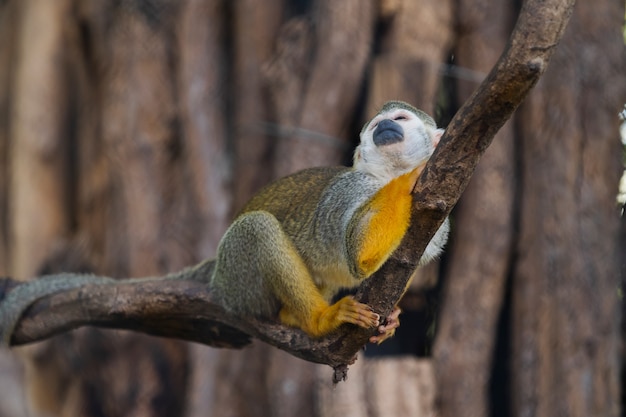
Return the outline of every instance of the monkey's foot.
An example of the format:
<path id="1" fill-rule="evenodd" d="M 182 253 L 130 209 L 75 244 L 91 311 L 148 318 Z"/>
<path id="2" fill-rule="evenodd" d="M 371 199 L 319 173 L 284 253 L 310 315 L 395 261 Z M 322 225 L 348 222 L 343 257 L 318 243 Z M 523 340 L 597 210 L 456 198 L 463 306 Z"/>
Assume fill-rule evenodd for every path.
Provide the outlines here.
<path id="1" fill-rule="evenodd" d="M 351 296 L 346 296 L 334 304 L 329 306 L 322 300 L 318 308 L 306 315 L 302 315 L 284 305 L 279 314 L 280 321 L 284 324 L 300 328 L 312 337 L 320 337 L 332 332 L 344 323 L 351 323 L 368 329 L 380 326 L 380 315 L 374 312 L 369 305 L 358 302 Z"/>
<path id="2" fill-rule="evenodd" d="M 370 328 L 379 326 L 380 322 L 380 316 L 372 310 L 370 306 L 357 301 L 351 296 L 346 296 L 340 300 L 330 308 L 337 307 L 336 315 L 336 319 L 340 324 L 345 322 L 354 324 L 364 328 Z"/>
<path id="3" fill-rule="evenodd" d="M 351 296 L 346 296 L 328 308 L 321 315 L 318 324 L 318 329 L 321 334 L 325 334 L 335 329 L 344 323 L 351 323 L 364 328 L 370 328 L 379 326 L 380 322 L 380 316 L 372 310 L 370 306 L 357 301 Z"/>
<path id="4" fill-rule="evenodd" d="M 386 319 L 384 323 L 378 327 L 379 335 L 372 336 L 369 340 L 371 343 L 375 343 L 379 344 L 389 338 L 394 336 L 396 330 L 399 326 L 399 315 L 401 314 L 401 310 L 399 307 L 395 306 L 393 310 L 390 314 Z"/>

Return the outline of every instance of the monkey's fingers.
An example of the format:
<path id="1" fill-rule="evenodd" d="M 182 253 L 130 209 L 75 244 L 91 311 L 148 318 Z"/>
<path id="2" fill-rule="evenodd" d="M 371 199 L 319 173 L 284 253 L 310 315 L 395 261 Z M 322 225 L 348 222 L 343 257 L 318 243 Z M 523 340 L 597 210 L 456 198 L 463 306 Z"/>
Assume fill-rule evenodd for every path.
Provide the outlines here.
<path id="1" fill-rule="evenodd" d="M 372 309 L 367 305 L 354 300 L 352 296 L 347 296 L 339 301 L 339 309 L 337 313 L 337 317 L 340 321 L 354 324 L 364 328 L 370 328 L 379 326 L 380 322 L 380 315 L 372 311 Z"/>
<path id="2" fill-rule="evenodd" d="M 400 324 L 399 320 L 399 316 L 401 312 L 400 308 L 396 306 L 394 309 L 386 319 L 384 324 L 378 327 L 379 335 L 372 336 L 369 340 L 371 343 L 375 343 L 380 344 L 385 340 L 389 338 L 394 336 L 396 331 Z"/>

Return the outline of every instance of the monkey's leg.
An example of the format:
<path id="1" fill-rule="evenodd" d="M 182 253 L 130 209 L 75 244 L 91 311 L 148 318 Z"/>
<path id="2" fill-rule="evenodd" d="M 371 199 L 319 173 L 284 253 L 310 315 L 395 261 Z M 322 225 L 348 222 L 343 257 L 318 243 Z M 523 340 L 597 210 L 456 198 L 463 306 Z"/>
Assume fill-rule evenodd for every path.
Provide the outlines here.
<path id="1" fill-rule="evenodd" d="M 364 328 L 372 328 L 378 326 L 380 322 L 380 316 L 372 311 L 370 307 L 357 301 L 351 296 L 346 296 L 332 305 L 328 305 L 323 299 L 313 302 L 311 310 L 303 310 L 291 303 L 284 305 L 280 312 L 280 320 L 285 324 L 299 327 L 312 337 L 320 337 L 330 333 L 335 330 L 344 323 L 351 323 Z"/>
<path id="2" fill-rule="evenodd" d="M 343 323 L 351 323 L 367 328 L 378 326 L 380 317 L 366 305 L 358 302 L 347 296 L 331 306 L 327 303 L 312 279 L 308 269 L 291 240 L 283 231 L 281 225 L 273 215 L 264 211 L 253 211 L 240 216 L 231 227 L 220 245 L 218 268 L 221 268 L 222 257 L 227 258 L 231 271 L 223 271 L 240 282 L 250 279 L 239 274 L 250 274 L 261 279 L 260 295 L 248 297 L 246 302 L 258 304 L 263 302 L 262 298 L 277 298 L 281 306 L 279 317 L 284 324 L 299 327 L 312 337 L 317 337 L 330 333 Z M 224 256 L 223 249 L 236 254 L 236 248 L 228 249 L 233 246 L 232 242 L 244 242 L 249 247 L 238 250 L 245 254 L 245 259 L 235 256 Z M 248 291 L 239 284 L 237 292 Z"/>
<path id="3" fill-rule="evenodd" d="M 331 333 L 344 323 L 351 323 L 364 328 L 372 328 L 378 326 L 380 321 L 379 315 L 373 312 L 370 307 L 355 300 L 350 296 L 346 296 L 332 305 L 328 305 L 323 299 L 315 300 L 311 300 L 310 308 L 303 309 L 299 306 L 292 303 L 285 303 L 281 309 L 280 314 L 280 319 L 283 324 L 299 327 L 312 337 L 319 337 Z"/>

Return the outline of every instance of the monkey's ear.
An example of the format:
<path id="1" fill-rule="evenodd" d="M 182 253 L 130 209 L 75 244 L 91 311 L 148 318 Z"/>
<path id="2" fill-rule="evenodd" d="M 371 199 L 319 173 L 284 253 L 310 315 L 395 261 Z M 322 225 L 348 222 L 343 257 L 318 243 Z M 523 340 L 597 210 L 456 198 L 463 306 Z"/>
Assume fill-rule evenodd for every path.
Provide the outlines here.
<path id="1" fill-rule="evenodd" d="M 437 129 L 434 131 L 433 138 L 433 144 L 435 148 L 438 144 L 444 132 L 444 129 Z"/>

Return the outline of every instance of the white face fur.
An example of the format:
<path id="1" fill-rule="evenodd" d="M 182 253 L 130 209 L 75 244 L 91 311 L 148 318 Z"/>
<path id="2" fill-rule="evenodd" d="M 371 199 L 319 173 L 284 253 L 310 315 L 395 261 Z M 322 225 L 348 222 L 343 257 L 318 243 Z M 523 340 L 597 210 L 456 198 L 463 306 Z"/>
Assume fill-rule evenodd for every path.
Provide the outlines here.
<path id="1" fill-rule="evenodd" d="M 419 115 L 403 106 L 391 107 L 378 113 L 363 129 L 360 136 L 360 144 L 355 151 L 354 158 L 354 168 L 372 174 L 383 182 L 387 182 L 396 177 L 409 171 L 428 160 L 438 143 L 444 129 L 435 129 L 432 120 L 425 122 L 426 115 Z M 375 145 L 374 140 L 376 129 L 383 120 L 390 120 L 396 123 L 403 129 L 403 139 L 382 145 Z"/>

